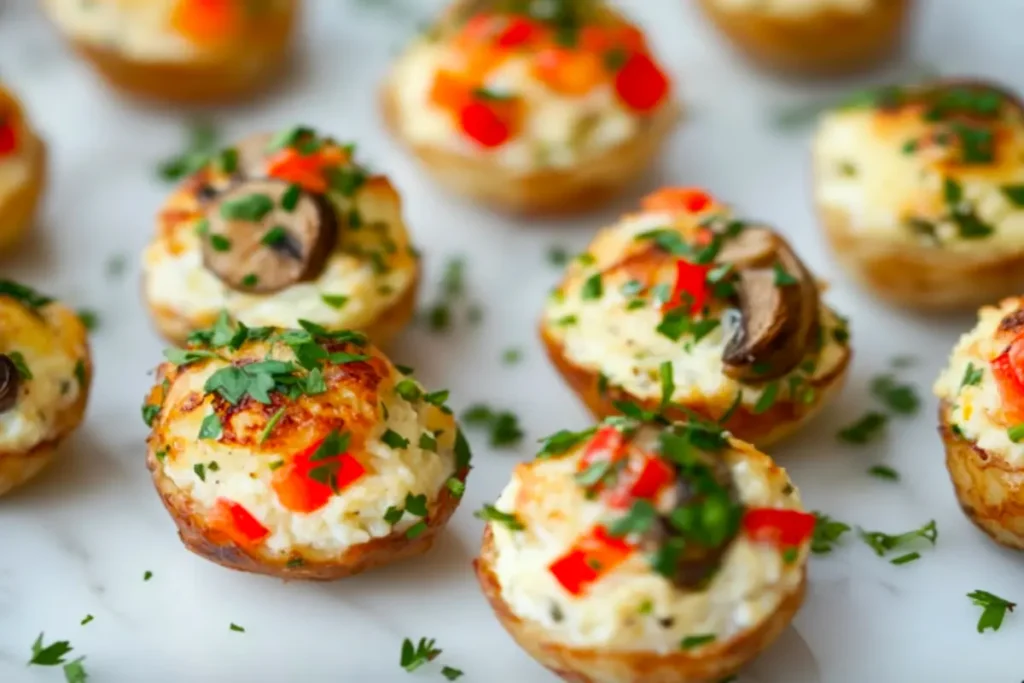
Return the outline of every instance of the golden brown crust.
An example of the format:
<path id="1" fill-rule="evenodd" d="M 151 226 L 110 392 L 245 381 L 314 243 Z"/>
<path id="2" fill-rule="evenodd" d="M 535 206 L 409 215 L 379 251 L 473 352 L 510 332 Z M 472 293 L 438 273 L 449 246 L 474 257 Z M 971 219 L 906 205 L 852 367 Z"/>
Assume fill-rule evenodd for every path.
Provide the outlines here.
<path id="1" fill-rule="evenodd" d="M 571 168 L 559 170 L 543 170 L 524 175 L 504 169 L 485 159 L 477 159 L 434 147 L 414 144 L 402 135 L 392 83 L 387 82 L 381 94 L 381 109 L 385 124 L 394 137 L 409 146 L 430 175 L 441 185 L 453 193 L 465 195 L 478 202 L 512 213 L 523 214 L 564 215 L 594 209 L 612 199 L 640 177 L 658 153 L 681 117 L 680 107 L 674 102 L 667 103 L 651 117 L 638 135 Z"/>
<path id="2" fill-rule="evenodd" d="M 46 184 L 47 164 L 47 149 L 44 140 L 33 134 L 25 141 L 32 146 L 31 157 L 27 160 L 30 165 L 30 176 L 27 182 L 12 192 L 5 195 L 0 203 L 0 251 L 6 250 L 16 245 L 30 228 Z"/>
<path id="3" fill-rule="evenodd" d="M 407 326 L 414 316 L 419 290 L 419 271 L 416 278 L 403 295 L 390 306 L 379 314 L 377 318 L 360 329 L 378 346 L 387 348 L 403 328 Z M 212 312 L 207 319 L 189 318 L 181 315 L 170 307 L 151 303 L 148 308 L 158 332 L 170 343 L 177 346 L 183 346 L 192 332 L 212 326 L 216 322 L 217 314 Z"/>
<path id="4" fill-rule="evenodd" d="M 444 488 L 426 519 L 427 529 L 415 539 L 406 538 L 404 530 L 351 547 L 341 555 L 329 555 L 311 550 L 294 550 L 286 557 L 260 553 L 257 548 L 242 546 L 211 528 L 201 512 L 196 510 L 187 494 L 181 491 L 159 468 L 153 449 L 149 448 L 147 466 L 153 474 L 154 483 L 164 505 L 177 525 L 180 538 L 188 550 L 212 562 L 228 568 L 290 580 L 330 581 L 357 574 L 370 569 L 420 555 L 429 550 L 461 501 Z"/>
<path id="5" fill-rule="evenodd" d="M 237 48 L 199 60 L 186 62 L 145 62 L 128 59 L 115 50 L 77 40 L 71 40 L 73 47 L 84 58 L 113 86 L 131 95 L 150 99 L 183 103 L 214 103 L 235 101 L 267 88 L 284 69 L 292 42 L 299 3 L 294 3 L 290 9 L 268 21 Z"/>
<path id="6" fill-rule="evenodd" d="M 849 215 L 844 211 L 830 207 L 818 206 L 820 220 L 836 258 L 859 283 L 874 294 L 895 304 L 928 310 L 972 309 L 1024 290 L 1024 253 L 990 253 L 980 257 L 957 251 L 885 241 L 859 235 L 852 229 Z"/>
<path id="7" fill-rule="evenodd" d="M 490 527 L 485 530 L 480 556 L 474 561 L 477 579 L 484 594 L 502 625 L 519 645 L 536 660 L 564 680 L 580 683 L 716 683 L 731 675 L 774 642 L 791 621 L 802 603 L 806 587 L 806 570 L 799 585 L 764 622 L 732 639 L 713 644 L 691 653 L 683 651 L 665 655 L 651 653 L 574 648 L 552 641 L 541 625 L 522 620 L 514 614 L 502 597 L 499 583 L 492 569 L 495 553 Z"/>
<path id="8" fill-rule="evenodd" d="M 765 412 L 756 415 L 745 405 L 738 406 L 724 426 L 733 436 L 761 448 L 786 438 L 815 416 L 838 392 L 844 383 L 851 354 L 849 347 L 844 347 L 843 357 L 831 372 L 808 383 L 815 391 L 814 401 L 808 404 L 779 399 Z M 659 401 L 641 399 L 620 388 L 610 386 L 603 394 L 599 386 L 599 374 L 593 370 L 575 365 L 565 354 L 563 345 L 541 324 L 540 334 L 549 358 L 555 367 L 589 410 L 597 421 L 619 413 L 613 403 L 623 400 L 633 402 L 647 410 L 659 411 Z M 710 420 L 718 420 L 724 411 L 718 406 L 702 402 L 689 402 L 685 407 Z M 671 419 L 685 420 L 689 416 L 681 411 L 669 408 L 665 414 Z"/>
<path id="9" fill-rule="evenodd" d="M 845 12 L 829 9 L 805 16 L 773 16 L 757 11 L 732 11 L 722 8 L 719 0 L 700 0 L 701 7 L 717 27 L 741 53 L 758 65 L 796 76 L 827 76 L 852 73 L 873 67 L 893 56 L 903 41 L 913 4 L 912 0 L 892 0 L 876 2 L 871 9 L 863 12 Z"/>
<path id="10" fill-rule="evenodd" d="M 81 388 L 77 400 L 58 414 L 55 423 L 55 437 L 39 444 L 28 451 L 0 451 L 0 496 L 25 483 L 42 471 L 56 457 L 60 443 L 78 427 L 84 417 L 94 370 L 87 341 L 87 331 L 75 312 L 60 303 L 52 303 L 47 307 L 46 315 L 64 337 L 63 345 L 72 349 L 83 347 L 86 351 L 83 361 L 84 367 L 84 384 Z"/>
<path id="11" fill-rule="evenodd" d="M 946 451 L 946 462 L 959 504 L 966 515 L 975 525 L 999 544 L 1024 551 L 1024 469 L 1013 467 L 1006 460 L 979 447 L 974 442 L 953 433 L 950 422 L 951 408 L 947 401 L 941 401 L 939 409 L 940 434 Z"/>

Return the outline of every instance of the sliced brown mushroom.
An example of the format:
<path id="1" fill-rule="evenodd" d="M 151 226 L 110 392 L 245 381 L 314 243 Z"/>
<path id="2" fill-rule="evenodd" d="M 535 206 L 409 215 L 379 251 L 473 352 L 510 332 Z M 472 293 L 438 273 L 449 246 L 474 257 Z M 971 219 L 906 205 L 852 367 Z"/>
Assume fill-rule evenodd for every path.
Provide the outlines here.
<path id="1" fill-rule="evenodd" d="M 759 227 L 749 227 L 725 244 L 718 254 L 718 261 L 733 264 L 736 272 L 735 284 L 740 312 L 739 322 L 723 353 L 726 374 L 735 379 L 751 382 L 772 380 L 786 374 L 798 365 L 814 343 L 819 321 L 819 300 L 817 282 L 785 241 L 770 229 Z"/>
<path id="2" fill-rule="evenodd" d="M 334 208 L 326 198 L 290 188 L 289 184 L 274 180 L 253 180 L 243 182 L 222 193 L 210 203 L 207 212 L 208 228 L 203 238 L 203 256 L 205 266 L 231 288 L 245 292 L 268 293 L 278 291 L 295 283 L 315 279 L 320 273 L 337 237 L 338 221 Z"/>
<path id="3" fill-rule="evenodd" d="M 13 408 L 17 400 L 20 383 L 20 376 L 17 367 L 11 358 L 4 354 L 0 354 L 0 413 L 5 412 Z"/>

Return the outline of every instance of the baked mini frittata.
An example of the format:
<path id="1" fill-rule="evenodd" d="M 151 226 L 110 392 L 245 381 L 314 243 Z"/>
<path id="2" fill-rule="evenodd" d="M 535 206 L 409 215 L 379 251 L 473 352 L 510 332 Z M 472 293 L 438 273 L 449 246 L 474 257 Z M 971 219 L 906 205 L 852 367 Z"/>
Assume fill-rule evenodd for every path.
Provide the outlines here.
<path id="1" fill-rule="evenodd" d="M 27 286 L 8 280 L 0 280 L 0 496 L 37 475 L 56 455 L 61 442 L 78 426 L 84 415 L 92 374 L 92 368 L 86 330 L 75 311 Z"/>
<path id="2" fill-rule="evenodd" d="M 385 176 L 373 174 L 355 160 L 355 148 L 297 125 L 272 135 L 256 135 L 223 150 L 172 194 L 158 215 L 157 233 L 143 256 L 144 294 L 159 329 L 169 340 L 180 344 L 191 332 L 210 326 L 222 310 L 246 325 L 294 327 L 301 318 L 332 329 L 361 329 L 381 344 L 386 344 L 413 315 L 420 263 L 404 226 L 400 197 Z"/>
<path id="3" fill-rule="evenodd" d="M 233 99 L 266 87 L 284 63 L 293 37 L 293 28 L 302 0 L 43 0 L 42 4 L 52 21 L 82 56 L 89 60 L 108 81 L 130 93 L 176 101 L 220 101 Z"/>
<path id="4" fill-rule="evenodd" d="M 32 128 L 20 103 L 0 82 L 0 250 L 8 249 L 21 239 L 30 228 L 45 185 L 46 177 L 46 146 Z"/>
<path id="5" fill-rule="evenodd" d="M 560 432 L 547 440 L 536 460 L 519 464 L 494 506 L 480 513 L 488 522 L 483 549 L 477 562 L 478 578 L 506 628 L 531 655 L 568 680 L 623 683 L 641 680 L 674 681 L 718 680 L 731 674 L 773 640 L 791 619 L 802 599 L 808 547 L 816 518 L 802 510 L 798 493 L 786 475 L 770 458 L 708 423 L 646 424 L 627 418 L 613 418 L 582 432 Z"/>
<path id="6" fill-rule="evenodd" d="M 333 579 L 426 551 L 459 502 L 469 468 L 469 449 L 446 403 L 447 391 L 429 393 L 355 331 L 330 331 L 306 320 L 297 330 L 233 325 L 225 315 L 212 329 L 196 333 L 185 350 L 171 349 L 142 411 L 151 429 L 147 461 L 159 494 L 178 525 L 183 542 L 190 550 L 227 567 L 288 578 Z"/>
<path id="7" fill-rule="evenodd" d="M 456 2 L 436 26 L 407 49 L 397 62 L 385 87 L 385 111 L 397 135 L 415 150 L 427 167 L 444 183 L 478 199 L 511 209 L 556 211 L 591 206 L 641 171 L 674 124 L 678 112 L 668 75 L 652 54 L 643 32 L 603 2 L 566 0 L 517 2 L 503 1 L 488 3 Z"/>
<path id="8" fill-rule="evenodd" d="M 564 278 L 546 302 L 540 331 L 553 363 L 599 419 L 622 410 L 667 411 L 682 418 L 689 410 L 724 423 L 733 434 L 760 446 L 789 433 L 815 412 L 842 383 L 850 354 L 846 322 L 820 301 L 820 285 L 781 235 L 758 223 L 742 221 L 702 190 L 669 187 L 646 199 L 642 210 L 599 232 L 587 250 L 571 261 Z"/>
<path id="9" fill-rule="evenodd" d="M 1012 296 L 995 305 L 982 307 L 976 327 L 963 335 L 953 350 L 948 364 L 937 379 L 934 389 L 940 400 L 940 426 L 946 449 L 946 461 L 959 501 L 965 512 L 979 527 L 1001 544 L 1024 550 L 1024 298 Z"/>
<path id="10" fill-rule="evenodd" d="M 823 224 L 838 259 L 871 290 L 893 302 L 932 308 L 975 307 L 1024 290 L 1024 107 L 1016 96 L 988 82 L 949 80 L 914 86 L 892 87 L 866 93 L 823 117 L 814 141 L 815 199 Z"/>

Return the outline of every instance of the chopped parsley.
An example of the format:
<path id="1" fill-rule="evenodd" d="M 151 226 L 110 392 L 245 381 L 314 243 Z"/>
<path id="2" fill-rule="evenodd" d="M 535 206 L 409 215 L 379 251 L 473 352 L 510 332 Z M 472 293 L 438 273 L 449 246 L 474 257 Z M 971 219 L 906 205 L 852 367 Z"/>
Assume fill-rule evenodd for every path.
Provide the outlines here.
<path id="1" fill-rule="evenodd" d="M 920 401 L 913 386 L 899 383 L 892 375 L 883 375 L 873 379 L 871 385 L 871 393 L 892 412 L 905 415 L 912 414 L 917 411 Z"/>
<path id="2" fill-rule="evenodd" d="M 888 416 L 872 410 L 855 422 L 840 430 L 837 435 L 839 439 L 847 443 L 857 445 L 864 445 L 881 434 L 888 422 Z"/>
<path id="3" fill-rule="evenodd" d="M 389 428 L 384 433 L 381 438 L 381 441 L 393 449 L 404 449 L 408 447 L 411 441 Z"/>
<path id="4" fill-rule="evenodd" d="M 254 193 L 223 202 L 220 208 L 220 215 L 225 219 L 258 222 L 274 209 L 274 202 L 268 195 L 260 193 Z"/>
<path id="5" fill-rule="evenodd" d="M 554 266 L 561 267 L 568 263 L 569 259 L 569 253 L 564 247 L 558 246 L 553 246 L 548 249 L 547 256 L 547 261 Z"/>
<path id="6" fill-rule="evenodd" d="M 506 365 L 513 365 L 519 363 L 522 359 L 523 354 L 521 350 L 514 348 L 508 348 L 502 354 L 502 363 Z"/>
<path id="7" fill-rule="evenodd" d="M 154 420 L 161 410 L 161 406 L 157 404 L 149 404 L 147 403 L 142 405 L 142 415 L 145 425 L 151 427 Z"/>
<path id="8" fill-rule="evenodd" d="M 0 296 L 5 296 L 14 299 L 29 308 L 36 310 L 45 306 L 53 302 L 52 298 L 42 294 L 30 287 L 10 280 L 0 279 Z"/>
<path id="9" fill-rule="evenodd" d="M 975 366 L 972 362 L 969 362 L 966 368 L 960 387 L 962 388 L 966 386 L 976 386 L 980 384 L 984 375 L 984 371 L 982 367 Z"/>
<path id="10" fill-rule="evenodd" d="M 868 468 L 868 473 L 876 477 L 893 481 L 898 481 L 900 477 L 898 472 L 891 467 L 884 465 L 876 465 Z"/>
<path id="11" fill-rule="evenodd" d="M 489 504 L 485 504 L 482 508 L 474 513 L 474 517 L 485 521 L 503 525 L 512 531 L 521 531 L 526 528 L 514 513 L 507 513 L 499 510 L 493 505 Z"/>
<path id="12" fill-rule="evenodd" d="M 218 414 L 213 412 L 203 418 L 198 435 L 199 439 L 219 440 L 222 435 L 222 425 L 221 420 Z"/>
<path id="13" fill-rule="evenodd" d="M 632 534 L 642 535 L 651 528 L 658 516 L 657 511 L 650 502 L 639 497 L 634 502 L 626 514 L 612 522 L 608 527 L 609 536 L 622 537 Z"/>
<path id="14" fill-rule="evenodd" d="M 258 443 L 264 443 L 283 416 L 286 408 L 283 406 L 274 413 L 266 423 L 258 438 Z"/>
<path id="15" fill-rule="evenodd" d="M 33 379 L 33 375 L 22 353 L 18 351 L 9 351 L 7 356 L 14 366 L 19 376 L 23 380 L 29 380 Z"/>
<path id="16" fill-rule="evenodd" d="M 278 225 L 271 228 L 264 234 L 260 241 L 264 246 L 275 246 L 284 243 L 288 237 L 288 231 L 282 226 Z"/>
<path id="17" fill-rule="evenodd" d="M 99 316 L 95 311 L 87 309 L 79 309 L 77 313 L 80 320 L 87 331 L 93 331 L 99 326 Z"/>
<path id="18" fill-rule="evenodd" d="M 88 614 L 81 620 L 80 625 L 84 626 L 94 620 L 94 616 L 90 614 Z"/>
<path id="19" fill-rule="evenodd" d="M 922 539 L 935 545 L 938 534 L 936 523 L 933 519 L 921 528 L 900 534 L 892 535 L 881 532 L 874 532 L 859 530 L 860 537 L 866 543 L 881 557 L 891 550 L 898 549 Z"/>
<path id="20" fill-rule="evenodd" d="M 774 270 L 774 283 L 776 287 L 784 287 L 799 284 L 799 280 L 788 272 L 780 263 L 775 263 L 773 268 Z"/>
<path id="21" fill-rule="evenodd" d="M 519 424 L 517 416 L 510 411 L 496 410 L 482 404 L 476 404 L 467 409 L 462 416 L 462 420 L 469 426 L 486 428 L 489 432 L 489 444 L 494 447 L 515 446 L 520 442 L 524 434 Z"/>
<path id="22" fill-rule="evenodd" d="M 29 665 L 52 666 L 64 663 L 64 657 L 73 650 L 68 641 L 57 641 L 44 647 L 43 643 L 44 633 L 40 633 L 36 640 L 31 646 L 32 656 L 28 663 Z"/>
<path id="23" fill-rule="evenodd" d="M 1024 440 L 1024 422 L 1011 427 L 1007 429 L 1007 434 L 1010 440 L 1014 443 L 1018 443 Z"/>
<path id="24" fill-rule="evenodd" d="M 1020 184 L 1014 185 L 1003 186 L 1001 189 L 1009 202 L 1018 207 L 1024 207 L 1024 184 Z"/>
<path id="25" fill-rule="evenodd" d="M 585 281 L 581 289 L 581 298 L 584 300 L 593 300 L 600 299 L 603 294 L 603 287 L 601 273 L 595 273 Z"/>
<path id="26" fill-rule="evenodd" d="M 144 572 L 143 578 L 144 582 L 150 580 L 153 576 L 153 572 L 148 570 Z"/>
<path id="27" fill-rule="evenodd" d="M 712 642 L 716 640 L 716 636 L 713 634 L 699 634 L 701 635 L 687 636 L 682 639 L 680 647 L 684 650 L 688 650 L 696 648 Z"/>
<path id="28" fill-rule="evenodd" d="M 539 459 L 543 459 L 563 454 L 579 443 L 592 437 L 597 429 L 592 427 L 590 428 L 575 432 L 567 430 L 562 430 L 540 440 L 542 445 L 536 457 Z"/>
<path id="29" fill-rule="evenodd" d="M 461 670 L 448 666 L 444 666 L 441 672 L 444 677 L 449 681 L 453 681 L 459 678 L 465 674 Z"/>
<path id="30" fill-rule="evenodd" d="M 814 513 L 816 520 L 810 547 L 811 551 L 817 554 L 825 554 L 831 552 L 833 548 L 839 541 L 842 535 L 851 530 L 849 525 L 833 519 L 826 514 L 815 511 Z"/>
<path id="31" fill-rule="evenodd" d="M 437 648 L 435 639 L 421 638 L 415 646 L 409 638 L 403 640 L 401 651 L 400 664 L 407 672 L 412 672 L 431 661 L 441 654 L 441 650 Z"/>
<path id="32" fill-rule="evenodd" d="M 234 623 L 230 623 L 229 626 L 230 630 L 236 632 L 244 633 L 245 632 L 245 628 Z"/>
<path id="33" fill-rule="evenodd" d="M 1007 612 L 1012 612 L 1016 606 L 1016 604 L 986 591 L 976 590 L 966 595 L 974 604 L 983 608 L 983 612 L 977 624 L 977 633 L 983 633 L 987 628 L 995 631 L 999 630 Z"/>
<path id="34" fill-rule="evenodd" d="M 325 304 L 335 309 L 342 309 L 349 300 L 349 297 L 342 295 L 321 294 L 321 299 Z"/>
<path id="35" fill-rule="evenodd" d="M 446 488 L 457 498 L 461 498 L 465 490 L 465 485 L 463 481 L 454 476 L 448 478 L 445 483 Z"/>
<path id="36" fill-rule="evenodd" d="M 192 175 L 202 169 L 216 153 L 218 136 L 216 128 L 209 121 L 195 121 L 189 126 L 187 147 L 184 152 L 160 163 L 157 170 L 160 178 L 166 181 L 173 182 Z"/>
<path id="37" fill-rule="evenodd" d="M 894 565 L 903 565 L 915 561 L 921 557 L 920 552 L 915 551 L 897 557 L 889 561 Z"/>

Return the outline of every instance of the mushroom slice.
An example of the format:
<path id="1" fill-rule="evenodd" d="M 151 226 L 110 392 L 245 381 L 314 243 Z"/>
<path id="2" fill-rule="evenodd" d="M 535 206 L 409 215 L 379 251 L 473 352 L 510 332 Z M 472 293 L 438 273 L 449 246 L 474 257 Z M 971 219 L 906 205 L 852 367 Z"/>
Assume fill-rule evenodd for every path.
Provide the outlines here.
<path id="1" fill-rule="evenodd" d="M 723 353 L 726 375 L 741 381 L 767 381 L 785 375 L 799 364 L 813 344 L 819 321 L 819 299 L 817 285 L 813 277 L 789 246 L 780 236 L 764 228 L 750 228 L 721 250 L 719 259 L 735 257 L 736 286 L 740 310 L 740 320 Z M 766 254 L 763 248 L 769 241 L 774 243 L 774 254 Z"/>
<path id="2" fill-rule="evenodd" d="M 17 400 L 18 393 L 20 382 L 20 376 L 16 366 L 12 359 L 5 354 L 0 354 L 0 413 L 5 412 L 13 408 Z"/>
<path id="3" fill-rule="evenodd" d="M 219 195 L 216 201 L 210 203 L 207 213 L 208 229 L 203 238 L 203 257 L 205 266 L 228 286 L 239 291 L 265 294 L 278 291 L 298 282 L 312 280 L 319 276 L 336 240 L 338 225 L 336 210 L 326 198 L 304 192 L 289 184 L 273 180 L 254 180 L 241 183 Z"/>

